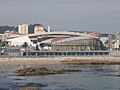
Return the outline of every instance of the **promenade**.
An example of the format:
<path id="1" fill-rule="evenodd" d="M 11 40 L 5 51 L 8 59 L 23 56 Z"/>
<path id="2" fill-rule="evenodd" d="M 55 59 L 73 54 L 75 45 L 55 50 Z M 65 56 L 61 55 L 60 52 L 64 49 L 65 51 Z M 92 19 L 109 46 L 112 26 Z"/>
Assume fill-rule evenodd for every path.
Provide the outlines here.
<path id="1" fill-rule="evenodd" d="M 66 57 L 62 56 L 64 57 L 59 56 L 55 57 L 49 57 L 51 56 L 47 57 L 32 56 L 20 57 L 22 56 L 16 57 L 12 57 L 6 56 L 6 57 L 4 56 L 0 57 L 0 66 L 4 66 L 19 65 L 24 64 L 29 65 L 33 65 L 48 64 L 59 64 L 68 62 L 72 63 L 77 62 L 81 63 L 79 62 L 84 62 L 85 65 L 85 63 L 88 64 L 92 62 L 94 63 L 95 62 L 109 62 L 116 63 L 120 64 L 120 57 L 110 56 L 106 55 L 108 56 L 72 56 Z"/>

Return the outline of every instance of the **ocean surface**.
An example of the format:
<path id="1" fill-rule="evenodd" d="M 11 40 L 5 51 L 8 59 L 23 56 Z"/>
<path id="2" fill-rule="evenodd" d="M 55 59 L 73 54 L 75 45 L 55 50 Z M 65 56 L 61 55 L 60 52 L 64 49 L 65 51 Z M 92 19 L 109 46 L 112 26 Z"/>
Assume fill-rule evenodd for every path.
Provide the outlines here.
<path id="1" fill-rule="evenodd" d="M 120 65 L 41 65 L 38 67 L 43 67 L 59 69 L 64 69 L 62 68 L 69 69 L 78 69 L 83 71 L 77 72 L 67 72 L 63 74 L 49 75 L 45 75 L 27 76 L 15 76 L 17 75 L 12 72 L 16 70 L 16 69 L 28 67 L 36 67 L 34 66 L 29 66 L 24 65 L 20 66 L 6 66 L 0 67 L 0 90 L 18 90 L 23 87 L 25 86 L 29 86 L 36 87 L 42 90 L 120 90 Z"/>

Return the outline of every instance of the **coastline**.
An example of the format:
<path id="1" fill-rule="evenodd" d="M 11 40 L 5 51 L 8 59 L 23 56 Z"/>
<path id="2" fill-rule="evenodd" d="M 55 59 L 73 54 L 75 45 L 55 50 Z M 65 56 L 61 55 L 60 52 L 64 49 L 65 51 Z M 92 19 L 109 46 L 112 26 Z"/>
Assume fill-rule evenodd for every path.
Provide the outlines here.
<path id="1" fill-rule="evenodd" d="M 36 65 L 49 64 L 59 64 L 60 62 L 58 58 L 58 60 L 54 59 L 54 56 L 53 58 L 51 57 L 52 58 L 46 57 L 0 57 L 0 66 L 7 66 L 20 65 Z"/>
<path id="2" fill-rule="evenodd" d="M 61 57 L 62 56 L 54 57 L 36 57 L 32 56 L 22 57 L 7 57 L 3 56 L 5 57 L 0 57 L 0 66 L 6 66 L 19 65 L 23 64 L 30 65 L 34 65 L 49 64 L 120 64 L 120 57 L 110 56 L 78 56 L 80 57 L 76 56 L 72 56 L 66 57 L 65 56 Z"/>

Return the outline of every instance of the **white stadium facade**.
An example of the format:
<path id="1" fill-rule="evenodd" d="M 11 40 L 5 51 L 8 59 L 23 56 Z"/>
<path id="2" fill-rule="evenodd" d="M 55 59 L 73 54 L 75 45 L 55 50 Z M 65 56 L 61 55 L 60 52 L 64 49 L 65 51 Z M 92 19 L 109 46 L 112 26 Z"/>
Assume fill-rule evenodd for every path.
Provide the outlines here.
<path id="1" fill-rule="evenodd" d="M 100 38 L 92 34 L 81 33 L 77 32 L 61 32 L 57 31 L 59 32 L 44 32 L 29 34 L 25 35 L 11 36 L 6 40 L 8 41 L 10 46 L 21 46 L 25 43 L 23 42 L 27 42 L 28 46 L 33 46 L 34 48 L 37 44 L 38 45 L 40 50 L 44 50 L 44 48 L 48 49 L 49 50 L 58 50 L 62 51 L 61 50 L 71 51 L 75 50 L 73 51 L 83 51 L 100 50 L 104 49 L 104 47 L 102 43 L 99 39 Z"/>

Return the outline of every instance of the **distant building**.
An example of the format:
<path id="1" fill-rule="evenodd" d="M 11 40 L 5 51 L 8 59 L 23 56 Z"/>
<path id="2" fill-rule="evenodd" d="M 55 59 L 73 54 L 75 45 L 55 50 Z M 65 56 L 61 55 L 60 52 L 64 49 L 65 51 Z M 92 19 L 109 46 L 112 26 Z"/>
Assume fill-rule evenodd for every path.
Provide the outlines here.
<path id="1" fill-rule="evenodd" d="M 48 28 L 48 32 L 51 32 L 51 29 L 49 25 Z"/>
<path id="2" fill-rule="evenodd" d="M 100 34 L 100 39 L 105 47 L 109 49 L 110 48 L 109 45 L 110 41 L 109 43 L 109 34 Z"/>
<path id="3" fill-rule="evenodd" d="M 100 39 L 103 43 L 105 47 L 109 50 L 119 50 L 120 48 L 120 34 L 118 33 L 116 34 L 101 34 Z"/>
<path id="4" fill-rule="evenodd" d="M 26 24 L 22 24 L 18 26 L 18 31 L 20 34 L 24 34 L 24 35 L 28 34 L 28 25 Z"/>
<path id="5" fill-rule="evenodd" d="M 34 29 L 34 33 L 45 32 L 44 27 L 45 26 L 35 26 Z"/>
<path id="6" fill-rule="evenodd" d="M 3 40 L 3 36 L 5 35 L 1 34 L 0 35 L 0 41 L 2 41 Z"/>
<path id="7" fill-rule="evenodd" d="M 19 33 L 15 31 L 10 31 L 8 30 L 4 32 L 4 39 L 7 38 L 5 39 L 17 36 L 21 35 Z"/>
<path id="8" fill-rule="evenodd" d="M 115 49 L 119 49 L 120 42 L 118 41 L 120 40 L 116 40 L 114 46 Z"/>

